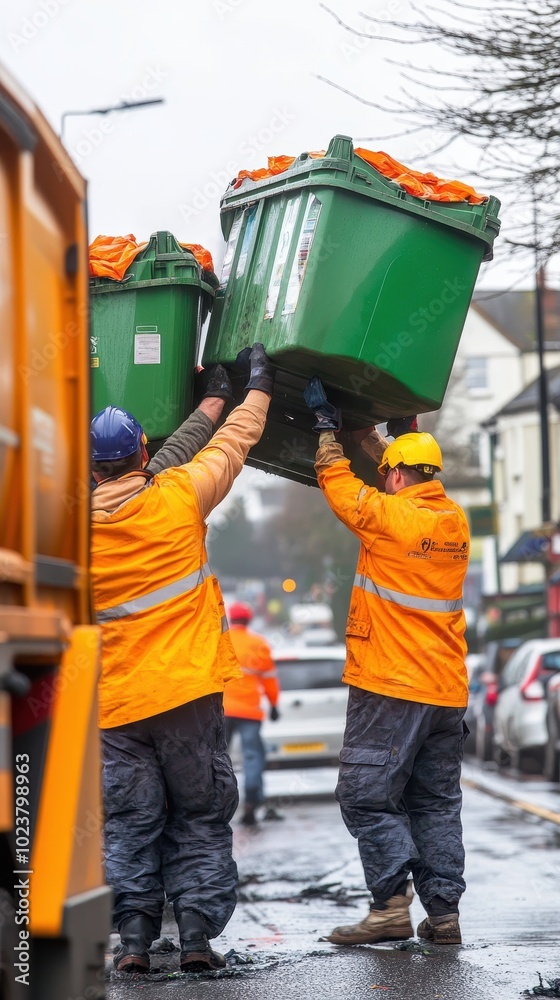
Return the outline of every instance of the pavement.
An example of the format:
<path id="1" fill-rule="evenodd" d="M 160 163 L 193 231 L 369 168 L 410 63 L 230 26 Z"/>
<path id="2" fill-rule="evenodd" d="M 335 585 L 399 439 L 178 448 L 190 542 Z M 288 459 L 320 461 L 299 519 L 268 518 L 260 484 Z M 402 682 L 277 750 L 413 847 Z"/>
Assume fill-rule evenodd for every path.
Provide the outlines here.
<path id="1" fill-rule="evenodd" d="M 540 983 L 560 977 L 559 937 L 560 825 L 522 807 L 527 804 L 560 816 L 560 786 L 483 769 L 468 761 L 464 768 L 464 821 L 468 888 L 460 907 L 464 946 L 436 946 L 421 942 L 340 948 L 320 939 L 337 924 L 359 920 L 367 911 L 367 896 L 355 841 L 347 834 L 332 794 L 336 780 L 336 769 L 267 772 L 267 792 L 286 816 L 282 822 L 264 822 L 247 831 L 234 820 L 234 850 L 240 873 L 240 898 L 234 916 L 214 947 L 230 955 L 227 970 L 200 977 L 178 973 L 178 951 L 154 954 L 150 976 L 125 976 L 111 971 L 111 952 L 107 952 L 108 999 L 174 1000 L 179 997 L 236 1000 L 355 998 L 374 995 L 422 1000 L 508 1000 L 532 993 Z M 173 919 L 167 913 L 163 933 L 178 946 Z M 424 917 L 423 909 L 415 898 L 411 910 L 414 927 Z"/>
<path id="2" fill-rule="evenodd" d="M 548 782 L 538 775 L 525 775 L 510 769 L 500 769 L 494 764 L 479 765 L 476 761 L 467 760 L 462 767 L 463 787 L 475 788 L 508 803 L 525 812 L 560 825 L 560 784 Z"/>

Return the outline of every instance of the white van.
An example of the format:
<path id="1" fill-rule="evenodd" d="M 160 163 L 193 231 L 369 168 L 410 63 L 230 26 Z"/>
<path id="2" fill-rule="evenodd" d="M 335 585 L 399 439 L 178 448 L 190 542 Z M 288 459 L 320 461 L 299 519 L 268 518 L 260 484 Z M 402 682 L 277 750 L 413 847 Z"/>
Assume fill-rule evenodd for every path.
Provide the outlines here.
<path id="1" fill-rule="evenodd" d="M 333 625 L 333 613 L 329 605 L 321 603 L 311 603 L 307 604 L 296 604 L 291 607 L 289 615 L 290 621 L 289 631 L 291 636 L 303 645 L 326 646 L 333 644 L 338 641 Z"/>

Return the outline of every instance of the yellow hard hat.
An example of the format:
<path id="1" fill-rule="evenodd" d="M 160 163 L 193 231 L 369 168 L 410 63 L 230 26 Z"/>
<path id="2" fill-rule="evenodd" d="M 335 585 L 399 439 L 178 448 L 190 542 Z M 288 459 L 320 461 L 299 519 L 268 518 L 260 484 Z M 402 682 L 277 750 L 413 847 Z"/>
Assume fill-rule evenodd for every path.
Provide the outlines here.
<path id="1" fill-rule="evenodd" d="M 379 473 L 386 475 L 389 469 L 395 468 L 399 464 L 416 468 L 427 474 L 433 474 L 436 470 L 441 471 L 443 467 L 442 454 L 438 443 L 431 434 L 424 432 L 415 432 L 401 435 L 392 442 L 386 449 L 383 455 L 381 463 L 378 467 Z"/>

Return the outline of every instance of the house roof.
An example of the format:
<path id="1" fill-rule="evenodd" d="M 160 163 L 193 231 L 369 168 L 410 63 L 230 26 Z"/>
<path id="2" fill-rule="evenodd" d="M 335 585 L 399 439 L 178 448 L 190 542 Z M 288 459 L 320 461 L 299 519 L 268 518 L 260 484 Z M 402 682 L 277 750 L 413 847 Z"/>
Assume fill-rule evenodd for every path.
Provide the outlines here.
<path id="1" fill-rule="evenodd" d="M 538 530 L 524 530 L 519 537 L 506 553 L 499 558 L 499 563 L 517 563 L 536 562 L 541 563 L 546 560 L 550 549 L 550 538 Z"/>
<path id="2" fill-rule="evenodd" d="M 500 332 L 507 339 L 523 353 L 536 351 L 535 310 L 535 290 L 521 291 L 495 291 L 478 289 L 474 294 L 473 301 L 474 308 L 491 322 Z M 560 350 L 560 290 L 547 288 L 544 292 L 544 305 L 543 310 L 545 342 L 545 350 Z"/>
<path id="3" fill-rule="evenodd" d="M 484 424 L 486 426 L 494 421 L 497 417 L 529 411 L 537 411 L 539 407 L 539 378 L 537 377 L 499 410 Z M 560 411 L 560 365 L 547 370 L 548 401 Z"/>

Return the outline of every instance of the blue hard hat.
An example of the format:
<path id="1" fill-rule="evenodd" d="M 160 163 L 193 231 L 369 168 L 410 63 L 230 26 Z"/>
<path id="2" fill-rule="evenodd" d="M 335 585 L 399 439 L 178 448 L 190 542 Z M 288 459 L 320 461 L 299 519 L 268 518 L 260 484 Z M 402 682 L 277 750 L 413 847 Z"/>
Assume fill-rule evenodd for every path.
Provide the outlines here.
<path id="1" fill-rule="evenodd" d="M 91 423 L 92 460 L 97 461 L 109 461 L 124 458 L 134 454 L 147 440 L 139 423 L 131 414 L 120 408 L 112 406 L 108 406 L 94 416 Z"/>

